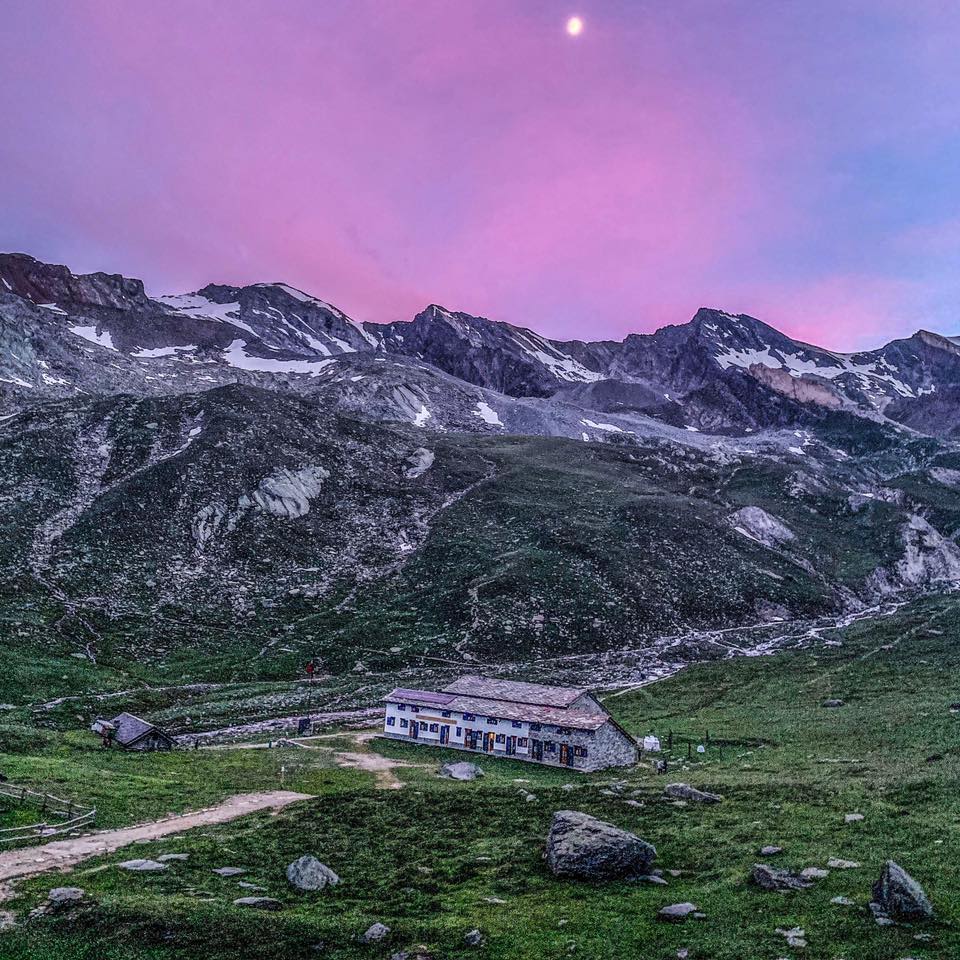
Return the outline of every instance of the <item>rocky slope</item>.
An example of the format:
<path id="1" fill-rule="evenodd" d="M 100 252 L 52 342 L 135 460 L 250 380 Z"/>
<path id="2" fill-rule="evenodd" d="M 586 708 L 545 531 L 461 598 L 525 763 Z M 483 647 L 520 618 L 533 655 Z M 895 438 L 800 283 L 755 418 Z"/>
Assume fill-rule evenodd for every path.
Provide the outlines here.
<path id="1" fill-rule="evenodd" d="M 332 305 L 280 283 L 206 287 L 193 294 L 150 298 L 139 281 L 103 274 L 81 276 L 18 254 L 0 256 L 0 616 L 3 642 L 78 661 L 150 662 L 186 676 L 221 668 L 248 676 L 289 674 L 308 652 L 341 669 L 448 660 L 542 659 L 644 647 L 680 660 L 726 649 L 716 630 L 854 611 L 884 598 L 943 588 L 960 580 L 960 457 L 946 440 L 958 421 L 951 399 L 960 395 L 960 351 L 951 339 L 926 333 L 851 357 L 796 342 L 754 319 L 701 309 L 691 322 L 614 343 L 555 342 L 523 329 L 432 306 L 408 323 L 361 327 Z"/>

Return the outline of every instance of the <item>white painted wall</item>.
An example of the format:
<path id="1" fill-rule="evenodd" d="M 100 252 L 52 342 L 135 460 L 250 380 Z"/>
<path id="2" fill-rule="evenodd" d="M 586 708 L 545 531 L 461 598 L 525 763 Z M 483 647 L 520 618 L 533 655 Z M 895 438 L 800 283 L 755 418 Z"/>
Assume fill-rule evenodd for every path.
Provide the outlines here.
<path id="1" fill-rule="evenodd" d="M 450 717 L 444 717 L 442 709 L 431 707 L 418 707 L 388 702 L 385 713 L 384 732 L 396 736 L 410 736 L 410 722 L 427 723 L 427 729 L 419 731 L 417 739 L 430 744 L 440 744 L 439 726 L 444 723 L 450 727 L 449 744 L 464 747 L 466 729 L 470 728 L 484 735 L 488 732 L 505 736 L 503 742 L 494 742 L 494 753 L 506 753 L 506 737 L 527 738 L 527 746 L 516 745 L 517 756 L 529 754 L 530 724 L 495 717 L 496 723 L 491 723 L 491 718 L 486 715 L 477 715 L 474 719 L 464 720 L 464 714 L 458 711 L 449 711 Z M 555 738 L 555 727 L 545 724 L 542 732 L 531 734 L 536 737 Z M 429 731 L 430 724 L 437 724 L 438 731 Z"/>

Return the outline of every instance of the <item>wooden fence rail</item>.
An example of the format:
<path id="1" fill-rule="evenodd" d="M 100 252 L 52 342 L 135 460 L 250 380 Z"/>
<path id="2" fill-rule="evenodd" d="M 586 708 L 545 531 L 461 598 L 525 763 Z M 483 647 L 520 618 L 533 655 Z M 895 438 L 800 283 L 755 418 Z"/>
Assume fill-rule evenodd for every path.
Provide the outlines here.
<path id="1" fill-rule="evenodd" d="M 39 808 L 41 815 L 48 813 L 58 820 L 53 823 L 45 821 L 22 826 L 0 829 L 0 844 L 8 844 L 36 838 L 46 839 L 91 826 L 95 820 L 96 808 L 85 808 L 81 805 L 46 793 L 41 793 L 22 786 L 9 783 L 0 783 L 0 801 L 12 801 L 15 806 L 24 806 L 28 805 Z"/>

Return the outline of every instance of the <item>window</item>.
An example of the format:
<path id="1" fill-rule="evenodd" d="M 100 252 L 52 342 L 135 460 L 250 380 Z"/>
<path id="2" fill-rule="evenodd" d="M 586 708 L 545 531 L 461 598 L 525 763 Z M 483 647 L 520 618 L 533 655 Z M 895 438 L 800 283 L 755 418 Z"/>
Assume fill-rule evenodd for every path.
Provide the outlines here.
<path id="1" fill-rule="evenodd" d="M 428 730 L 428 723 L 424 722 L 421 721 L 419 724 L 419 728 L 421 732 L 427 732 Z"/>
<path id="2" fill-rule="evenodd" d="M 395 724 L 395 720 L 396 718 L 392 716 L 387 716 L 386 721 L 387 726 L 394 726 Z"/>
<path id="3" fill-rule="evenodd" d="M 456 737 L 461 737 L 462 735 L 462 728 L 460 727 L 456 727 L 456 731 L 455 733 Z"/>
<path id="4" fill-rule="evenodd" d="M 439 724 L 437 723 L 430 723 L 429 728 L 430 732 L 438 732 L 439 730 Z"/>
<path id="5" fill-rule="evenodd" d="M 557 734 L 564 735 L 570 735 L 573 731 L 569 728 L 558 726 L 556 729 Z"/>
<path id="6" fill-rule="evenodd" d="M 488 717 L 487 720 L 488 725 L 494 725 L 494 726 L 498 724 L 498 720 L 496 718 L 492 717 Z"/>
<path id="7" fill-rule="evenodd" d="M 463 715 L 463 721 L 476 721 L 476 715 L 469 713 L 464 712 Z"/>
<path id="8" fill-rule="evenodd" d="M 551 741 L 544 741 L 544 748 L 546 752 L 556 752 L 556 746 L 555 742 Z"/>
<path id="9" fill-rule="evenodd" d="M 522 723 L 519 721 L 512 721 L 512 727 L 517 729 L 522 728 Z"/>
<path id="10" fill-rule="evenodd" d="M 519 747 L 528 747 L 528 738 L 524 737 L 518 737 L 517 743 Z"/>
<path id="11" fill-rule="evenodd" d="M 420 712 L 419 711 L 419 707 L 415 706 L 411 706 L 411 712 L 416 713 Z"/>
<path id="12" fill-rule="evenodd" d="M 529 730 L 532 732 L 537 732 L 541 731 L 542 727 L 541 723 L 529 723 Z"/>
<path id="13" fill-rule="evenodd" d="M 495 738 L 495 742 L 498 743 L 505 743 L 505 735 L 503 734 L 497 734 Z"/>
<path id="14" fill-rule="evenodd" d="M 399 711 L 406 711 L 407 709 L 407 705 L 403 704 L 399 704 L 398 707 Z"/>
<path id="15" fill-rule="evenodd" d="M 448 718 L 451 716 L 451 712 L 449 710 L 445 710 L 441 712 L 441 716 L 444 718 Z"/>
<path id="16" fill-rule="evenodd" d="M 400 726 L 404 728 L 408 727 L 408 725 L 409 721 L 405 718 L 401 718 L 400 721 Z"/>
<path id="17" fill-rule="evenodd" d="M 585 757 L 588 755 L 586 747 L 580 746 L 575 746 L 574 750 L 575 756 L 581 757 Z"/>

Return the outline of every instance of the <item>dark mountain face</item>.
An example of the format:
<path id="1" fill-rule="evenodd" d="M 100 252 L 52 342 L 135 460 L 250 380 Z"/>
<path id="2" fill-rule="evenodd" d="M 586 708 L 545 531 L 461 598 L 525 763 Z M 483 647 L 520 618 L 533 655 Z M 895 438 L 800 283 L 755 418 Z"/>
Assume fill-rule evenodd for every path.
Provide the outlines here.
<path id="1" fill-rule="evenodd" d="M 543 397 L 553 395 L 562 384 L 591 382 L 602 378 L 600 373 L 589 365 L 593 360 L 584 344 L 576 345 L 587 363 L 581 362 L 559 345 L 529 330 L 460 313 L 455 313 L 432 304 L 409 322 L 398 322 L 378 327 L 368 324 L 366 329 L 377 336 L 384 350 L 409 356 L 425 361 L 463 380 L 512 396 Z"/>

